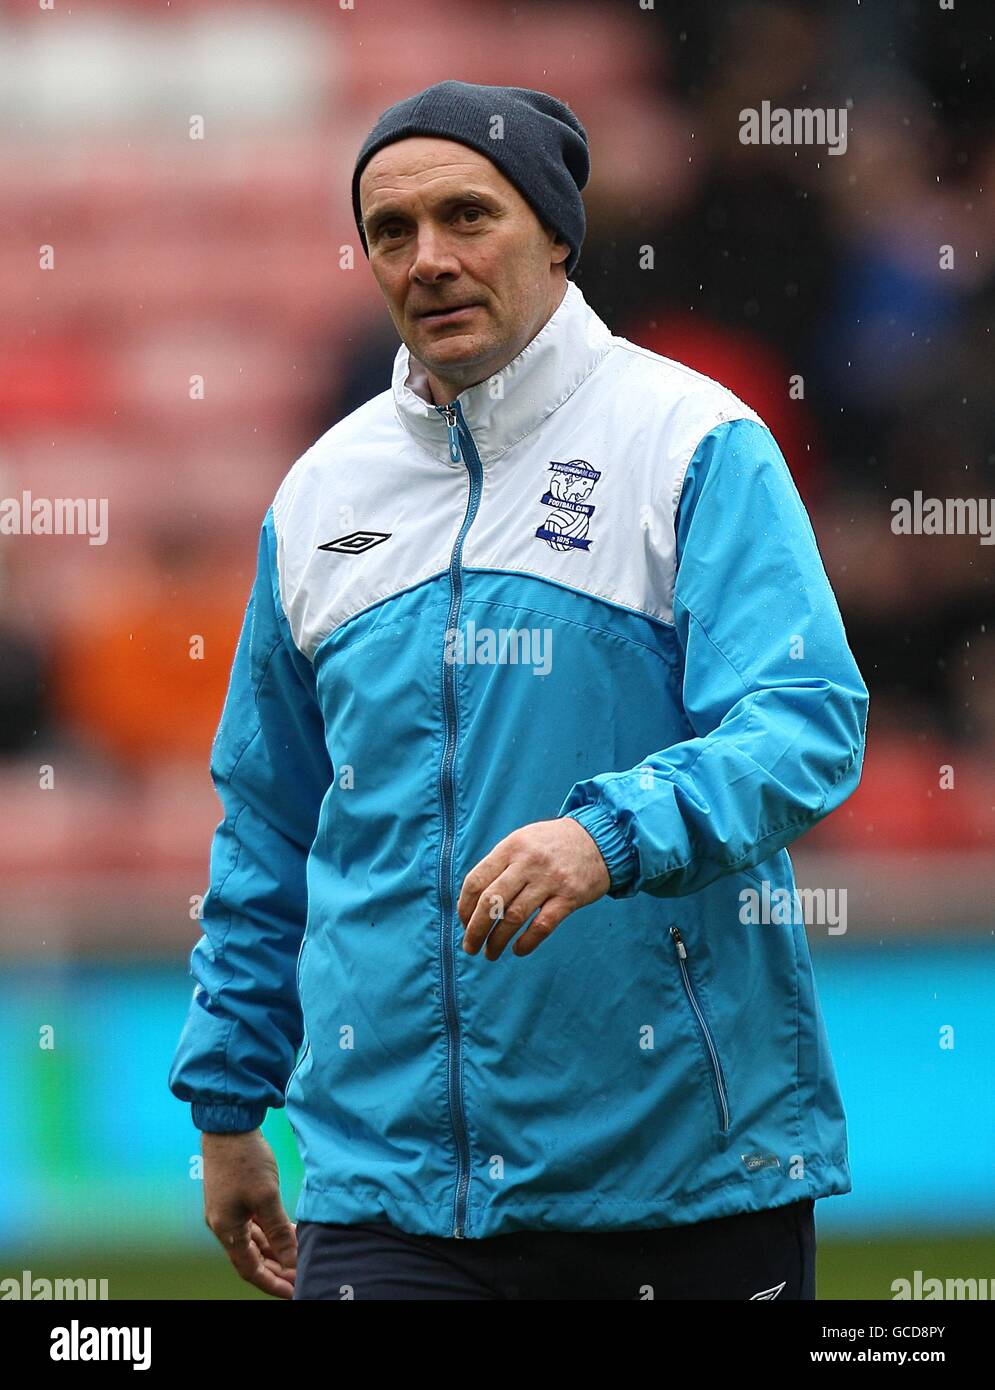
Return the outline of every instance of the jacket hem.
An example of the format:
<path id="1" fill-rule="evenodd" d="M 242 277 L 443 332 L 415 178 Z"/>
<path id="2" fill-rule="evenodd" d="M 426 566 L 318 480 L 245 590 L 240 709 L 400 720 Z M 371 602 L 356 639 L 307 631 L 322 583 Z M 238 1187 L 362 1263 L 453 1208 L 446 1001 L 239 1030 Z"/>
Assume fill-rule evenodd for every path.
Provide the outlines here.
<path id="1" fill-rule="evenodd" d="M 520 1230 L 558 1230 L 588 1233 L 681 1226 L 783 1206 L 798 1201 L 849 1193 L 853 1189 L 846 1161 L 807 1167 L 805 1179 L 786 1179 L 782 1170 L 769 1170 L 736 1178 L 694 1193 L 645 1198 L 610 1198 L 597 1193 L 526 1196 L 519 1200 L 503 1197 L 486 1207 L 470 1207 L 464 1238 L 479 1239 Z M 434 1203 L 415 1198 L 399 1198 L 380 1189 L 351 1185 L 347 1187 L 320 1187 L 304 1182 L 296 1207 L 295 1220 L 320 1223 L 355 1224 L 386 1219 L 408 1234 L 452 1237 L 452 1199 Z"/>

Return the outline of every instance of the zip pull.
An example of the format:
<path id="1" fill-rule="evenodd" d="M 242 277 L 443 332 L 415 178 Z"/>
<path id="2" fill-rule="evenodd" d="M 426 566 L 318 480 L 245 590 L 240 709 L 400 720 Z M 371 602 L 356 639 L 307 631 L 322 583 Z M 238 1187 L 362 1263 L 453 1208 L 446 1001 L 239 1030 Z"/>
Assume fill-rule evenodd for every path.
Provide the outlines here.
<path id="1" fill-rule="evenodd" d="M 450 456 L 453 463 L 462 461 L 458 434 L 457 413 L 454 405 L 437 407 L 445 416 L 447 424 Z"/>
<path id="2" fill-rule="evenodd" d="M 687 951 L 678 928 L 675 926 L 670 926 L 670 933 L 676 946 L 679 956 L 682 960 L 686 960 L 687 956 Z"/>

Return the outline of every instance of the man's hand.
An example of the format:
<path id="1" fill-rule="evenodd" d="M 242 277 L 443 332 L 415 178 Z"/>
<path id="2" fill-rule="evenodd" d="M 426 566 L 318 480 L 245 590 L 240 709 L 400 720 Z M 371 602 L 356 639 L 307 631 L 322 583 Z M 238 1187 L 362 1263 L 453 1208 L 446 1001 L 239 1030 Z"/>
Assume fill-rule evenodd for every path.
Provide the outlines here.
<path id="1" fill-rule="evenodd" d="M 206 1224 L 216 1235 L 241 1278 L 270 1294 L 285 1299 L 293 1298 L 297 1247 L 295 1227 L 289 1220 L 281 1200 L 277 1165 L 270 1146 L 259 1129 L 242 1133 L 202 1133 L 202 1151 L 204 1159 L 204 1195 Z"/>
<path id="2" fill-rule="evenodd" d="M 529 824 L 508 835 L 468 872 L 462 886 L 456 910 L 466 929 L 462 944 L 467 952 L 475 955 L 486 940 L 485 958 L 495 961 L 524 922 L 539 908 L 539 914 L 511 949 L 519 957 L 531 953 L 570 912 L 603 896 L 610 887 L 609 871 L 595 842 L 584 827 L 571 816 Z"/>

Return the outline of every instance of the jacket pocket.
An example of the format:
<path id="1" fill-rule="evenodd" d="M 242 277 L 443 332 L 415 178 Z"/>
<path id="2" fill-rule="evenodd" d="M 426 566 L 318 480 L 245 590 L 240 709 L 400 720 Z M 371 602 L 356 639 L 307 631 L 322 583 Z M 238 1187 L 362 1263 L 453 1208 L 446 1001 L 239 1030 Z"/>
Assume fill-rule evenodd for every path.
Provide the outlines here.
<path id="1" fill-rule="evenodd" d="M 715 1042 L 693 984 L 688 967 L 688 952 L 678 927 L 672 924 L 669 930 L 675 946 L 684 989 L 695 1017 L 704 1042 L 711 1070 L 720 1126 L 723 1134 L 730 1130 L 730 1117 L 727 1090 Z"/>

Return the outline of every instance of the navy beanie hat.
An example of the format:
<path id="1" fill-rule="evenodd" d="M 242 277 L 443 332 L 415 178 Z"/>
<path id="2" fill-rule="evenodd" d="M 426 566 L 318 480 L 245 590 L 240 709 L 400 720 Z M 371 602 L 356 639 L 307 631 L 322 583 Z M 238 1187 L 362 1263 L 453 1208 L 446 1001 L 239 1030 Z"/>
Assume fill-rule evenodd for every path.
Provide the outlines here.
<path id="1" fill-rule="evenodd" d="M 491 86 L 446 79 L 384 110 L 366 139 L 357 158 L 351 185 L 354 215 L 366 255 L 370 256 L 362 223 L 359 190 L 360 175 L 370 158 L 387 144 L 411 136 L 432 136 L 451 139 L 473 148 L 490 159 L 517 188 L 541 220 L 550 225 L 571 248 L 565 265 L 568 278 L 576 267 L 587 225 L 581 193 L 591 172 L 586 130 L 567 105 L 549 94 L 524 88 Z"/>

